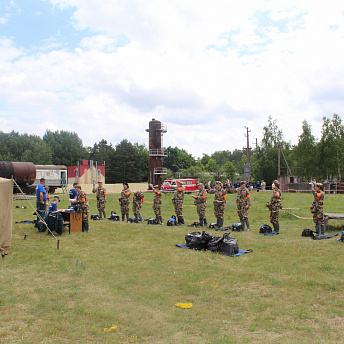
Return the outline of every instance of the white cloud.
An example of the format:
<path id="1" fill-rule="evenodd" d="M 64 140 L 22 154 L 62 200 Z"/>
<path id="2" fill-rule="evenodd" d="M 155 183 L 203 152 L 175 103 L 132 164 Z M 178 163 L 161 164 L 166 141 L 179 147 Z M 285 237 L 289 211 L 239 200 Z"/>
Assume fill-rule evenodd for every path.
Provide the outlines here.
<path id="1" fill-rule="evenodd" d="M 82 39 L 76 49 L 69 51 L 57 45 L 51 53 L 38 49 L 31 54 L 15 44 L 10 37 L 0 39 L 0 47 L 4 53 L 0 57 L 0 66 L 3 72 L 0 78 L 0 91 L 6 107 L 0 114 L 6 117 L 4 129 L 12 125 L 14 130 L 39 130 L 42 136 L 46 128 L 55 129 L 75 130 L 88 146 L 104 138 L 116 144 L 123 138 L 147 143 L 148 139 L 145 131 L 151 118 L 159 119 L 169 126 L 164 138 L 165 145 L 179 146 L 197 156 L 217 150 L 241 148 L 246 144 L 244 126 L 250 127 L 252 137 L 261 138 L 262 129 L 271 113 L 286 138 L 296 144 L 304 118 L 311 124 L 315 135 L 319 137 L 323 115 L 330 116 L 335 112 L 340 113 L 342 105 L 344 67 L 343 60 L 343 5 L 337 1 L 322 2 L 316 1 L 310 6 L 295 0 L 286 2 L 279 0 L 237 2 L 213 1 L 184 1 L 148 0 L 144 2 L 103 1 L 99 3 L 89 0 L 50 0 L 62 9 L 72 8 L 74 12 L 72 20 L 77 29 L 87 29 L 94 34 Z M 18 118 L 25 118 L 25 112 L 37 119 L 33 124 L 18 125 Z"/>

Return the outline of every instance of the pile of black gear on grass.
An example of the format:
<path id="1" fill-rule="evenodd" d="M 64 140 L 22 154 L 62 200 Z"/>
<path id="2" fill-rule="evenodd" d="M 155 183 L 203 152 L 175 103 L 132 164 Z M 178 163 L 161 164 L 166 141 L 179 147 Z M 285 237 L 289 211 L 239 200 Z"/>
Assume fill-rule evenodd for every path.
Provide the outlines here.
<path id="1" fill-rule="evenodd" d="M 221 253 L 227 255 L 233 255 L 238 253 L 239 249 L 237 239 L 228 235 L 231 233 L 224 233 L 222 237 L 218 236 L 213 237 L 213 236 L 205 231 L 201 232 L 197 231 L 188 234 L 185 236 L 186 244 L 189 248 L 197 250 L 209 250 L 213 252 Z"/>

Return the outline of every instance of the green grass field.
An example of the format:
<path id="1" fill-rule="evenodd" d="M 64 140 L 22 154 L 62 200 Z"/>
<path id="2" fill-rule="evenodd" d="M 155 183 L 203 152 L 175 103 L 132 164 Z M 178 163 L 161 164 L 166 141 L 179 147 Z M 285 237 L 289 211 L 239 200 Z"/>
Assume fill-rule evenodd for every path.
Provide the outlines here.
<path id="1" fill-rule="evenodd" d="M 312 220 L 299 219 L 284 211 L 280 213 L 280 235 L 268 237 L 258 233 L 262 223 L 269 223 L 269 213 L 265 205 L 272 193 L 252 193 L 252 206 L 249 212 L 251 232 L 232 232 L 241 249 L 252 249 L 253 252 L 234 258 L 208 252 L 177 248 L 174 244 L 185 243 L 184 235 L 195 230 L 186 226 L 172 227 L 107 221 L 90 221 L 90 233 L 63 233 L 58 251 L 55 239 L 46 233 L 40 233 L 30 224 L 13 224 L 12 246 L 5 258 L 1 260 L 0 317 L 0 343 L 247 343 L 343 343 L 344 315 L 343 283 L 344 269 L 344 244 L 333 239 L 315 241 L 301 236 L 302 228 L 313 228 Z M 294 193 L 283 195 L 283 207 L 300 217 L 312 217 L 308 207 L 312 201 L 312 194 Z M 13 221 L 34 220 L 32 209 L 15 208 L 27 205 L 27 201 L 14 201 Z M 342 212 L 343 195 L 326 195 L 324 212 Z M 225 213 L 225 226 L 238 222 L 234 195 L 227 195 L 227 205 Z M 186 225 L 198 220 L 191 196 L 186 195 L 184 211 Z M 170 194 L 163 196 L 162 212 L 165 222 L 173 213 Z M 107 215 L 112 211 L 119 213 L 118 194 L 108 194 Z M 153 217 L 152 202 L 153 195 L 148 193 L 141 214 L 146 218 Z M 213 195 L 208 195 L 207 222 L 214 222 L 212 203 Z M 90 195 L 91 214 L 96 212 L 95 195 Z M 188 309 L 177 308 L 176 303 L 192 303 L 193 307 Z M 67 196 L 62 196 L 61 207 L 67 207 Z M 214 235 L 219 233 L 208 229 Z M 24 233 L 29 236 L 24 241 Z"/>

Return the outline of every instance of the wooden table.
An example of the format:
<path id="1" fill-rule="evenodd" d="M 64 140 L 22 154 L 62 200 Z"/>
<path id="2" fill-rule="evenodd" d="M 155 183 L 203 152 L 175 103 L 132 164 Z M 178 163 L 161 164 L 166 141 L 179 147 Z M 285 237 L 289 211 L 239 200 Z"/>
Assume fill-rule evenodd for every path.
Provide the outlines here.
<path id="1" fill-rule="evenodd" d="M 61 210 L 59 212 L 61 213 L 65 222 L 69 222 L 69 233 L 74 232 L 82 232 L 82 213 L 73 211 L 73 212 Z"/>
<path id="2" fill-rule="evenodd" d="M 335 219 L 344 220 L 344 213 L 324 213 L 325 224 L 325 228 L 329 227 L 328 226 L 328 220 L 331 219 Z"/>

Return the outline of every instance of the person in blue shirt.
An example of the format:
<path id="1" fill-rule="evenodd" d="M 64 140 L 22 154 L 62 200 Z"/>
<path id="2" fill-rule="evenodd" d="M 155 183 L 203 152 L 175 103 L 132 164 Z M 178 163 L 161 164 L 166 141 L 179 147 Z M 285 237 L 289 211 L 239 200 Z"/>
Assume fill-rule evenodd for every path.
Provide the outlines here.
<path id="1" fill-rule="evenodd" d="M 75 186 L 79 183 L 73 183 L 73 189 L 70 189 L 69 194 L 69 198 L 71 205 L 75 205 L 78 194 L 78 192 L 75 188 Z"/>
<path id="2" fill-rule="evenodd" d="M 49 208 L 49 212 L 54 212 L 58 211 L 57 207 L 57 203 L 61 201 L 60 200 L 58 196 L 54 196 L 53 201 L 50 205 Z"/>
<path id="3" fill-rule="evenodd" d="M 46 209 L 46 205 L 47 195 L 45 187 L 45 178 L 41 178 L 39 183 L 36 188 L 36 204 L 37 210 L 44 210 Z"/>

